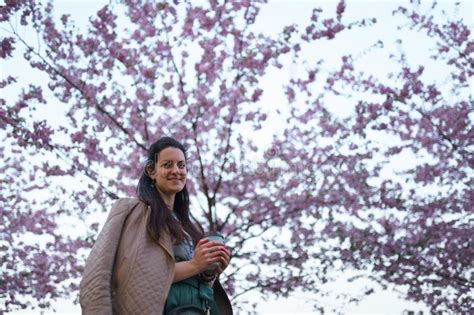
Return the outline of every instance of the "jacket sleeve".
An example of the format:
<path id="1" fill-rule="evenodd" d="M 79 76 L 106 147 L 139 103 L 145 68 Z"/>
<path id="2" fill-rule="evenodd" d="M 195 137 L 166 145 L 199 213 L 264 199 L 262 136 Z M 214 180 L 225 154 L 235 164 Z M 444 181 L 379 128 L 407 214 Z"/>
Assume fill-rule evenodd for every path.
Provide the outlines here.
<path id="1" fill-rule="evenodd" d="M 82 314 L 107 315 L 113 314 L 111 290 L 112 275 L 115 258 L 124 222 L 131 208 L 130 199 L 119 199 L 115 204 L 110 212 L 106 222 L 95 243 L 86 262 L 85 268 L 82 280 L 80 284 L 80 294 L 79 298 L 82 311 Z"/>

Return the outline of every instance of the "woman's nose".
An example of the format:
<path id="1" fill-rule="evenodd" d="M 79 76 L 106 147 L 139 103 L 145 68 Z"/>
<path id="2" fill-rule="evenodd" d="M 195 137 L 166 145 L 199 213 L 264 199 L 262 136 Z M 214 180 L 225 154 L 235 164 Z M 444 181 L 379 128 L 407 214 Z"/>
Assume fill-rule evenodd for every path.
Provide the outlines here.
<path id="1" fill-rule="evenodd" d="M 179 173 L 180 170 L 179 169 L 178 165 L 177 164 L 173 165 L 171 172 L 172 171 L 174 173 Z"/>

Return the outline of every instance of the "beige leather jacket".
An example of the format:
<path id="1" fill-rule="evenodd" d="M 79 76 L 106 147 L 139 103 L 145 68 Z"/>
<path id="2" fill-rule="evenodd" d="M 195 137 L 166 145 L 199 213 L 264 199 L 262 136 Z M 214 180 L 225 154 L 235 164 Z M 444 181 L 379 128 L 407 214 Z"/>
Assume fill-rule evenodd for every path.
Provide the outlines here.
<path id="1" fill-rule="evenodd" d="M 80 302 L 83 314 L 162 314 L 168 293 L 174 277 L 174 259 L 172 242 L 169 233 L 162 233 L 158 244 L 148 237 L 146 229 L 146 224 L 150 211 L 146 204 L 138 199 L 130 198 L 124 198 L 117 201 L 110 212 L 106 222 L 87 260 L 83 277 L 80 286 Z M 215 299 L 221 315 L 233 314 L 230 302 L 220 283 L 216 281 L 214 285 Z"/>

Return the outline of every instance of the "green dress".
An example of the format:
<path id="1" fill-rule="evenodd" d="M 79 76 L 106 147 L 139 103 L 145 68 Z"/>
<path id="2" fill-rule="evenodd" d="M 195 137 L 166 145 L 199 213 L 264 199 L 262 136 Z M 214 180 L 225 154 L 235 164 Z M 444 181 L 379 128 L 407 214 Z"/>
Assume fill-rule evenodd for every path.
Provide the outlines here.
<path id="1" fill-rule="evenodd" d="M 216 304 L 214 300 L 214 293 L 212 288 L 211 288 L 205 283 L 199 280 L 198 276 L 194 276 L 172 284 L 165 304 L 164 315 L 168 314 L 172 310 L 177 307 L 192 305 L 199 307 L 204 311 L 209 310 L 211 315 L 220 315 Z M 175 262 L 191 260 L 193 256 L 193 245 L 188 234 L 186 239 L 180 244 L 174 246 Z M 187 314 L 191 315 L 197 313 L 180 313 L 184 315 Z"/>

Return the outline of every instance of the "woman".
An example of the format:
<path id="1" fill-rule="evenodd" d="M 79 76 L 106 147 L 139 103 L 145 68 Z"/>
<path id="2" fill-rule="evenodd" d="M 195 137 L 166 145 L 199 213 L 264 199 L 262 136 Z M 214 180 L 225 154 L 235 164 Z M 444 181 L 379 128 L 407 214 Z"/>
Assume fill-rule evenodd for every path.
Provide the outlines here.
<path id="1" fill-rule="evenodd" d="M 126 198 L 118 200 L 110 212 L 106 222 L 88 258 L 80 288 L 80 301 L 83 314 L 217 314 L 221 315 L 232 314 L 232 309 L 228 298 L 215 275 L 206 271 L 212 266 L 218 265 L 217 274 L 226 268 L 229 262 L 229 251 L 220 243 L 202 238 L 202 232 L 191 222 L 189 214 L 189 198 L 186 186 L 186 167 L 185 148 L 173 138 L 165 137 L 155 142 L 149 149 L 147 162 L 137 188 L 139 199 Z"/>

